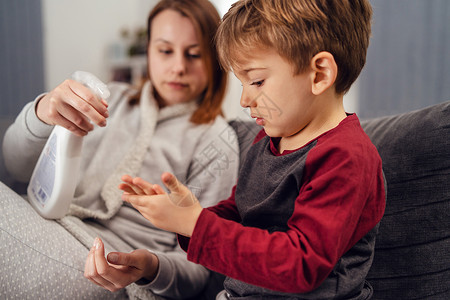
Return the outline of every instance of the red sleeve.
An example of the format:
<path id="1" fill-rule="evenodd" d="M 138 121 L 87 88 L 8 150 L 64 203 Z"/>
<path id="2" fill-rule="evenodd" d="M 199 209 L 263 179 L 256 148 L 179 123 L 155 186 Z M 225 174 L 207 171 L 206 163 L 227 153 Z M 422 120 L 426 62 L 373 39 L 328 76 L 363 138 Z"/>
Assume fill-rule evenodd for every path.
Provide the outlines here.
<path id="1" fill-rule="evenodd" d="M 207 208 L 206 209 L 212 212 L 213 212 L 220 217 L 228 220 L 232 220 L 236 222 L 241 222 L 241 219 L 236 207 L 235 200 L 235 193 L 236 187 L 235 185 L 232 189 L 232 193 L 230 197 L 226 200 L 221 201 L 217 204 L 214 206 Z"/>
<path id="2" fill-rule="evenodd" d="M 221 218 L 229 220 L 233 220 L 235 222 L 241 222 L 241 219 L 236 207 L 235 200 L 235 195 L 236 185 L 232 189 L 232 193 L 229 198 L 220 202 L 214 206 L 202 209 L 203 211 L 207 210 L 212 212 Z M 184 236 L 178 235 L 178 241 L 180 246 L 183 250 L 187 251 L 190 242 L 190 238 Z"/>
<path id="3" fill-rule="evenodd" d="M 285 232 L 270 232 L 258 228 L 246 227 L 235 221 L 221 218 L 210 210 L 203 210 L 196 224 L 188 249 L 188 259 L 212 270 L 251 284 L 283 292 L 294 293 L 305 293 L 317 288 L 330 273 L 341 256 L 378 223 L 384 211 L 384 186 L 381 168 L 381 161 L 368 161 L 366 154 L 370 156 L 374 153 L 364 153 L 357 155 L 328 147 L 321 148 L 319 144 L 308 155 L 304 177 L 309 179 L 304 183 L 296 200 L 293 214 L 288 223 L 289 229 Z"/>

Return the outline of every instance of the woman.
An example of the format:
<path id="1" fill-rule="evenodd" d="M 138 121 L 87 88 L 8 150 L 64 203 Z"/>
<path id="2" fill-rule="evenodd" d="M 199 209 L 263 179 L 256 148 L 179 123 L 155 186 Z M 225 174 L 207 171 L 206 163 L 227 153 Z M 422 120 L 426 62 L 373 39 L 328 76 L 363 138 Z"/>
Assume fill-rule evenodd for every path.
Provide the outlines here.
<path id="1" fill-rule="evenodd" d="M 203 291 L 210 273 L 204 268 L 188 262 L 184 252 L 179 249 L 175 235 L 157 229 L 128 204 L 122 204 L 118 187 L 122 174 L 132 174 L 153 182 L 160 182 L 159 176 L 164 170 L 176 174 L 187 186 L 196 191 L 202 206 L 210 206 L 227 195 L 237 176 L 238 150 L 237 143 L 230 136 L 233 132 L 221 115 L 221 107 L 226 85 L 226 74 L 219 67 L 212 41 L 220 19 L 213 5 L 205 0 L 163 0 L 154 7 L 148 19 L 148 67 L 149 79 L 140 91 L 136 91 L 126 84 L 112 83 L 108 85 L 111 93 L 108 103 L 95 97 L 87 88 L 72 80 L 66 80 L 52 91 L 27 104 L 7 132 L 4 139 L 4 154 L 8 170 L 17 177 L 27 181 L 54 124 L 62 125 L 78 135 L 84 136 L 83 157 L 80 176 L 69 214 L 58 222 L 87 247 L 95 239 L 97 247 L 92 248 L 85 262 L 84 276 L 100 286 L 111 291 L 120 291 L 114 294 L 100 293 L 106 297 L 123 296 L 123 287 L 127 286 L 128 296 L 147 294 L 147 298 L 154 294 L 170 298 L 191 298 Z M 86 279 L 86 285 L 77 290 L 95 288 Z M 103 249 L 118 251 L 110 253 L 106 261 Z"/>

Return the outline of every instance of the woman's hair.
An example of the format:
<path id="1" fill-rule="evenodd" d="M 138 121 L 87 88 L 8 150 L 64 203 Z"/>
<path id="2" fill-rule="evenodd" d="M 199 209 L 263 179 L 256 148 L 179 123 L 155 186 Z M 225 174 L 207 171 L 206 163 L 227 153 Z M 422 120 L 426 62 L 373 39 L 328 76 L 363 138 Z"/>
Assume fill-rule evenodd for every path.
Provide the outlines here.
<path id="1" fill-rule="evenodd" d="M 281 56 L 294 66 L 294 74 L 298 74 L 304 71 L 309 65 L 312 58 L 321 51 L 327 51 L 332 54 L 338 67 L 338 74 L 335 84 L 335 89 L 338 94 L 346 93 L 359 75 L 365 63 L 367 50 L 371 33 L 371 23 L 372 9 L 368 0 L 270 0 L 243 0 L 235 3 L 224 17 L 216 35 L 217 47 L 220 61 L 224 68 L 228 70 L 239 65 L 239 58 L 243 58 L 254 49 L 273 49 Z"/>
<path id="2" fill-rule="evenodd" d="M 214 6 L 207 0 L 161 0 L 152 10 L 149 15 L 147 25 L 147 31 L 148 43 L 151 39 L 151 27 L 153 19 L 161 12 L 170 9 L 180 13 L 183 16 L 189 18 L 193 24 L 200 42 L 201 56 L 206 66 L 208 81 L 207 86 L 200 100 L 198 109 L 192 114 L 191 122 L 198 124 L 208 123 L 214 120 L 218 115 L 222 115 L 222 105 L 227 83 L 227 72 L 220 66 L 214 41 L 214 37 L 220 22 L 220 17 Z"/>

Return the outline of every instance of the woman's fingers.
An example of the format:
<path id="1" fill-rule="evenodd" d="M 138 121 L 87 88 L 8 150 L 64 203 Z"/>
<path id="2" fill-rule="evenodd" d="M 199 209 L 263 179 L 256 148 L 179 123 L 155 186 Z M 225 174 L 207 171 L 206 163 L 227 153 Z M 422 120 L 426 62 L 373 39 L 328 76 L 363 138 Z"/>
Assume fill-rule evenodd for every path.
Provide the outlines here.
<path id="1" fill-rule="evenodd" d="M 122 286 L 118 286 L 114 283 L 115 277 L 117 270 L 109 265 L 105 257 L 104 246 L 102 242 L 99 238 L 96 238 L 94 245 L 90 251 L 86 262 L 85 273 L 85 277 L 89 279 L 92 282 L 102 287 L 111 291 L 116 291 L 123 287 Z"/>
<path id="2" fill-rule="evenodd" d="M 48 124 L 53 125 L 59 125 L 68 129 L 79 135 L 84 135 L 93 129 L 93 123 L 101 126 L 105 126 L 108 115 L 107 103 L 102 99 L 98 97 L 88 88 L 82 84 L 73 80 L 66 80 L 45 96 L 38 102 L 36 112 L 39 119 Z"/>
<path id="3" fill-rule="evenodd" d="M 66 103 L 62 102 L 58 104 L 54 104 L 50 106 L 48 112 L 48 116 L 51 120 L 52 124 L 61 126 L 71 131 L 80 136 L 83 136 L 93 129 L 93 126 L 90 122 L 85 116 L 81 114 L 74 108 Z M 57 100 L 50 99 L 50 101 L 55 101 Z"/>
<path id="4" fill-rule="evenodd" d="M 69 103 L 75 108 L 82 113 L 87 117 L 94 123 L 100 126 L 105 122 L 108 115 L 108 111 L 107 107 L 102 101 L 101 97 L 96 95 L 95 93 L 85 86 L 73 80 L 67 80 L 68 87 L 72 93 L 78 97 L 70 97 Z"/>
<path id="5" fill-rule="evenodd" d="M 67 82 L 70 88 L 73 92 L 75 94 L 88 103 L 99 113 L 105 117 L 108 117 L 108 111 L 107 109 L 108 105 L 105 99 L 103 99 L 101 94 L 98 93 L 98 91 L 94 91 L 79 82 L 74 80 L 68 79 Z"/>
<path id="6" fill-rule="evenodd" d="M 97 269 L 96 270 L 95 253 L 96 249 L 94 245 L 90 250 L 85 265 L 85 270 L 84 274 L 85 278 L 86 278 L 95 284 L 101 287 L 109 290 L 113 287 L 112 283 L 106 280 L 99 275 Z"/>

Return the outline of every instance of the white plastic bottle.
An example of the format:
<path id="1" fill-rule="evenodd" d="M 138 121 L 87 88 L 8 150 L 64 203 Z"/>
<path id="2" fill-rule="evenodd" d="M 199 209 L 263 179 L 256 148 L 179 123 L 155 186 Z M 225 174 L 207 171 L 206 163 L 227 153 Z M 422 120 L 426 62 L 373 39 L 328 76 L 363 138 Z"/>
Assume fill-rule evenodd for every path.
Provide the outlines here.
<path id="1" fill-rule="evenodd" d="M 68 211 L 71 202 L 74 196 L 75 189 L 78 179 L 83 138 L 75 135 L 68 130 L 60 126 L 55 126 L 45 145 L 36 165 L 29 183 L 27 190 L 28 198 L 31 204 L 41 216 L 50 219 L 58 219 L 63 217 Z M 98 96 L 104 99 L 108 98 L 110 93 L 106 85 L 93 75 L 89 73 L 81 71 L 77 71 L 72 76 L 72 78 L 88 87 Z"/>

